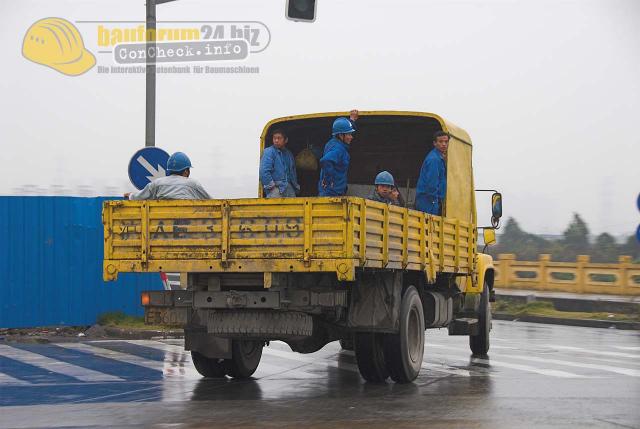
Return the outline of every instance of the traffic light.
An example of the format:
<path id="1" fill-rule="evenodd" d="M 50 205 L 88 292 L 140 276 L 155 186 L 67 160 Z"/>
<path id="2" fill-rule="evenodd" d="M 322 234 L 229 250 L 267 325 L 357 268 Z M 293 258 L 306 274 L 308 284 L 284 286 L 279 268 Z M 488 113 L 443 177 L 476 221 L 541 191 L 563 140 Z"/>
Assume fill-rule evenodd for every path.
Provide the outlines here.
<path id="1" fill-rule="evenodd" d="M 291 20 L 298 21 L 314 22 L 316 13 L 316 0 L 287 0 L 286 7 L 286 17 Z"/>

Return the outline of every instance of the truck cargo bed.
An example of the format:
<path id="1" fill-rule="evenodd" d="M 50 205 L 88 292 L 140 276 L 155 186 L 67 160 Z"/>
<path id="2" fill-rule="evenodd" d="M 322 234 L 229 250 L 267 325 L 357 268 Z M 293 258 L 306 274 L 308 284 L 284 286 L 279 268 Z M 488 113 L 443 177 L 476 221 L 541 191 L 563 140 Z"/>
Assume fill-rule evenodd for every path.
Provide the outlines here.
<path id="1" fill-rule="evenodd" d="M 437 272 L 468 274 L 473 272 L 475 261 L 476 237 L 474 227 L 468 222 L 425 214 L 421 212 L 354 197 L 324 198 L 304 198 L 214 200 L 106 201 L 103 208 L 104 240 L 104 280 L 115 280 L 119 272 L 335 272 L 340 280 L 354 280 L 356 267 L 423 270 L 429 279 L 434 279 Z"/>

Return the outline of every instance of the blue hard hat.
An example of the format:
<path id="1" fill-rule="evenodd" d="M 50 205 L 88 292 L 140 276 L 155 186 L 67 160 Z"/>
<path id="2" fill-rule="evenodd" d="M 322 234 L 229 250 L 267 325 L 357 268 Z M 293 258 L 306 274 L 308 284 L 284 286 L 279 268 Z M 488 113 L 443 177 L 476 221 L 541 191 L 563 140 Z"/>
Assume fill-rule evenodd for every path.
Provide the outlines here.
<path id="1" fill-rule="evenodd" d="M 176 152 L 171 155 L 167 163 L 167 171 L 170 173 L 178 173 L 188 168 L 192 168 L 191 162 L 189 158 L 185 153 L 181 152 Z"/>
<path id="2" fill-rule="evenodd" d="M 352 133 L 356 131 L 353 126 L 350 120 L 344 117 L 341 117 L 336 119 L 333 123 L 332 130 L 332 135 L 335 136 L 339 134 L 345 134 Z"/>
<path id="3" fill-rule="evenodd" d="M 395 186 L 395 184 L 393 176 L 387 171 L 382 171 L 376 176 L 374 184 L 377 185 L 382 185 Z"/>

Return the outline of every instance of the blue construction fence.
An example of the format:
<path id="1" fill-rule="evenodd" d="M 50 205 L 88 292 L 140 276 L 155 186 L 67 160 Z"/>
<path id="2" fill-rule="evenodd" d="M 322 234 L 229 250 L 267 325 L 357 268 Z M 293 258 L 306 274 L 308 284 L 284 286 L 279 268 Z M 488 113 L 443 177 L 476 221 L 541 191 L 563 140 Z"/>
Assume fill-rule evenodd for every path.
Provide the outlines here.
<path id="1" fill-rule="evenodd" d="M 101 217 L 102 204 L 104 200 L 116 198 L 41 197 L 7 197 L 0 197 L 0 328 L 14 328 L 64 325 L 69 326 L 92 325 L 99 315 L 106 312 L 119 311 L 132 315 L 143 315 L 139 297 L 141 291 L 163 289 L 159 273 L 142 274 L 124 273 L 114 282 L 103 282 L 102 277 L 103 245 L 103 227 Z"/>

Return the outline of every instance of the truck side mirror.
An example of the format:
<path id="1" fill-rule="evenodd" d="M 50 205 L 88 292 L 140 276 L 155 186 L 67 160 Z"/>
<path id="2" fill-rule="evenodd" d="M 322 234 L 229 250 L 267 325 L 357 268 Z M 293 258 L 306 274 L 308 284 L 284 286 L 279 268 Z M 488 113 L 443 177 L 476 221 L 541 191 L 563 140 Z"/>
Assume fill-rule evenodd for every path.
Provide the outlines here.
<path id="1" fill-rule="evenodd" d="M 502 216 L 502 197 L 501 193 L 496 192 L 492 194 L 491 202 L 492 208 L 492 224 L 494 224 L 494 227 L 498 225 L 499 221 Z"/>
<path id="2" fill-rule="evenodd" d="M 483 237 L 485 246 L 491 245 L 496 243 L 496 237 L 495 230 L 491 228 L 484 228 L 483 233 Z"/>

